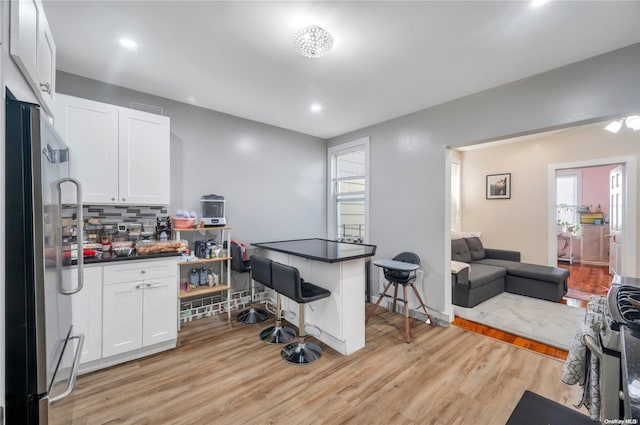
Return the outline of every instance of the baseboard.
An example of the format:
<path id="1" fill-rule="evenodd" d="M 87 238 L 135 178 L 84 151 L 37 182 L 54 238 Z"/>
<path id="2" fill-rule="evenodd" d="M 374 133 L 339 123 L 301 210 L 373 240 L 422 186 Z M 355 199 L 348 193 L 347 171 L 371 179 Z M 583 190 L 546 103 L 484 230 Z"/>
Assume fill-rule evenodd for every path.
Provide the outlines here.
<path id="1" fill-rule="evenodd" d="M 438 311 L 432 308 L 427 305 L 427 309 L 434 320 L 436 326 L 443 327 L 450 327 L 451 325 L 449 315 Z M 409 305 L 409 315 L 410 317 L 423 322 L 427 320 L 427 317 L 421 307 L 414 309 Z M 387 310 L 392 311 L 392 305 L 393 303 L 391 299 L 384 299 L 381 303 L 379 307 L 384 308 Z M 399 300 L 396 304 L 395 313 L 404 315 L 404 304 Z M 373 303 L 377 302 L 377 297 L 370 297 L 369 302 Z"/>

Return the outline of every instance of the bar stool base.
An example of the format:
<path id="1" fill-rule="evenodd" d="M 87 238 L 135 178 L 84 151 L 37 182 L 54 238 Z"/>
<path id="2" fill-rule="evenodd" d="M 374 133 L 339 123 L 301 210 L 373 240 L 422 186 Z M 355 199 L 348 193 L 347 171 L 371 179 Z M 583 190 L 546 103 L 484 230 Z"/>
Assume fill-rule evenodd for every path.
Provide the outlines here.
<path id="1" fill-rule="evenodd" d="M 311 364 L 320 358 L 322 354 L 322 349 L 317 344 L 306 342 L 305 343 L 297 342 L 286 345 L 281 351 L 282 359 L 291 364 L 302 365 Z"/>
<path id="2" fill-rule="evenodd" d="M 268 312 L 262 309 L 257 309 L 251 308 L 240 312 L 237 316 L 237 321 L 247 324 L 251 324 L 258 323 L 264 321 L 268 318 Z"/>
<path id="3" fill-rule="evenodd" d="M 296 336 L 296 332 L 292 328 L 284 327 L 271 326 L 261 331 L 260 335 L 260 339 L 270 344 L 277 344 L 288 343 L 293 340 Z"/>

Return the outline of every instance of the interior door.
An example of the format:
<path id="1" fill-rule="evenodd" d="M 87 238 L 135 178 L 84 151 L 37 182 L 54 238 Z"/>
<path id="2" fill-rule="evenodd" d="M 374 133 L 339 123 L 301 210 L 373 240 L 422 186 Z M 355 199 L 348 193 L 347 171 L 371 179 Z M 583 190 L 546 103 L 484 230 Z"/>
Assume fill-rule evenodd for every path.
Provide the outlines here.
<path id="1" fill-rule="evenodd" d="M 610 171 L 610 230 L 609 234 L 610 238 L 609 263 L 610 274 L 616 275 L 621 274 L 623 269 L 622 258 L 623 228 L 624 196 L 624 165 L 620 165 Z"/>

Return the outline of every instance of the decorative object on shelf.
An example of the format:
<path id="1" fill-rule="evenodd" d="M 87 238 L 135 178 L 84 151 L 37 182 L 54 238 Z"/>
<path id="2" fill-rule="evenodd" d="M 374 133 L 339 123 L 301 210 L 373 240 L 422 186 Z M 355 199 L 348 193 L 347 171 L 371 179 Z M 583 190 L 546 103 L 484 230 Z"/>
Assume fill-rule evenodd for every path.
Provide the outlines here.
<path id="1" fill-rule="evenodd" d="M 494 174 L 486 176 L 486 199 L 490 200 L 497 199 L 511 199 L 511 173 L 504 173 L 502 174 Z"/>
<path id="2" fill-rule="evenodd" d="M 333 36 L 326 30 L 314 24 L 295 33 L 293 39 L 293 44 L 296 51 L 300 54 L 306 57 L 316 58 L 324 55 L 330 51 L 333 45 Z"/>

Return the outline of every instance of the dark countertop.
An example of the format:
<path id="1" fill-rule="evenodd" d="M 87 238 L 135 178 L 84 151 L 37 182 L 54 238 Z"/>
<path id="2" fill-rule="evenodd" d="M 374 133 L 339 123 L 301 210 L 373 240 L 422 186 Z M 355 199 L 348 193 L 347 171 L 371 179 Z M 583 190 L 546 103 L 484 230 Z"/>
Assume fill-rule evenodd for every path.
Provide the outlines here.
<path id="1" fill-rule="evenodd" d="M 281 241 L 257 243 L 252 243 L 251 245 L 261 248 L 319 261 L 331 263 L 351 260 L 368 257 L 375 255 L 376 249 L 376 245 L 370 245 L 335 241 L 317 238 L 305 239 Z"/>
<path id="2" fill-rule="evenodd" d="M 622 360 L 623 390 L 625 397 L 624 403 L 625 419 L 640 419 L 640 331 L 629 328 L 623 325 L 621 328 L 622 354 Z"/>
<path id="3" fill-rule="evenodd" d="M 182 253 L 178 252 L 172 252 L 168 253 L 161 253 L 141 255 L 134 254 L 130 256 L 117 256 L 112 253 L 105 253 L 100 257 L 84 257 L 84 264 L 101 264 L 117 262 L 123 261 L 140 260 L 174 257 L 182 255 Z M 77 261 L 73 260 L 72 264 L 65 264 L 66 266 L 73 265 L 77 265 Z"/>

